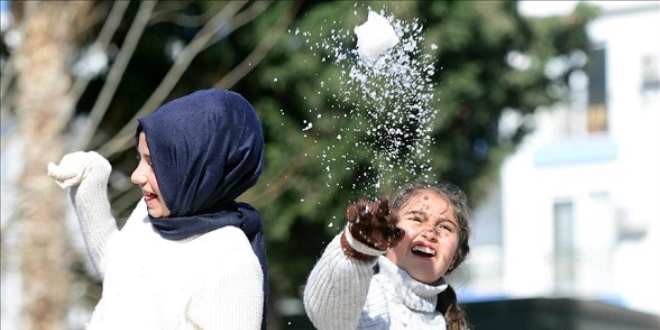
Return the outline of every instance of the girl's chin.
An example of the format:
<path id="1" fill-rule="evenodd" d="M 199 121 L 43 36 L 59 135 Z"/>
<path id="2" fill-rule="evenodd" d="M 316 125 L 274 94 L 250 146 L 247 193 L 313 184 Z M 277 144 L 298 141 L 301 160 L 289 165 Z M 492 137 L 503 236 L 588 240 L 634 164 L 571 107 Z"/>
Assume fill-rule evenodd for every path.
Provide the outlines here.
<path id="1" fill-rule="evenodd" d="M 429 285 L 433 285 L 439 280 L 437 279 L 432 280 L 428 280 L 418 279 L 416 278 L 416 280 L 425 284 Z"/>
<path id="2" fill-rule="evenodd" d="M 156 218 L 165 218 L 169 216 L 169 212 L 164 212 L 161 210 L 148 209 L 148 212 L 151 217 Z"/>
<path id="3" fill-rule="evenodd" d="M 150 208 L 148 211 L 149 215 L 154 218 L 161 218 L 163 217 L 162 212 L 157 211 Z"/>
<path id="4" fill-rule="evenodd" d="M 443 275 L 436 276 L 436 274 L 432 274 L 425 272 L 415 272 L 417 273 L 409 274 L 409 275 L 416 280 L 423 283 L 430 285 L 434 285 Z"/>

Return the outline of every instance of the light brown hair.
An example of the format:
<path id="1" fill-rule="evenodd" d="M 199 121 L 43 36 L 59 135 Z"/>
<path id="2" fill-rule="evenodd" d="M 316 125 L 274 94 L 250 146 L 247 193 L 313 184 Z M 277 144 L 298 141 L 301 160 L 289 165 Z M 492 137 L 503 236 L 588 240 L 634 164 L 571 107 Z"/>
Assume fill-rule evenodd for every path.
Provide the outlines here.
<path id="1" fill-rule="evenodd" d="M 470 210 L 467 197 L 461 189 L 454 185 L 447 182 L 431 183 L 422 181 L 405 184 L 394 194 L 392 208 L 395 210 L 399 210 L 413 198 L 423 191 L 433 191 L 446 200 L 450 204 L 452 208 L 459 227 L 458 238 L 459 244 L 454 261 L 446 273 L 449 274 L 461 264 L 469 254 L 470 249 L 468 240 L 470 235 Z M 452 287 L 448 286 L 443 292 L 438 295 L 438 301 L 436 309 L 444 315 L 448 330 L 464 330 L 468 329 L 467 317 L 464 311 L 458 304 L 456 293 Z"/>

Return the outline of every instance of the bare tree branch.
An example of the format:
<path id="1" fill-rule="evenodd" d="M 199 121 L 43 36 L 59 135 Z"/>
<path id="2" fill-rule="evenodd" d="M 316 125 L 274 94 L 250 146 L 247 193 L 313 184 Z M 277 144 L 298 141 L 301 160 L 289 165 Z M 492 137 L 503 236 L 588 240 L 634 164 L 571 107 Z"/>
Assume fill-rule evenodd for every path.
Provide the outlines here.
<path id="1" fill-rule="evenodd" d="M 127 8 L 130 1 L 114 1 L 113 6 L 98 36 L 93 45 L 106 52 L 113 36 L 116 31 Z M 71 99 L 77 103 L 92 78 L 91 76 L 81 76 L 76 79 L 71 89 Z"/>
<path id="2" fill-rule="evenodd" d="M 140 189 L 134 188 L 132 189 L 128 189 L 120 192 L 116 195 L 111 198 L 112 202 L 112 206 L 113 210 L 117 212 L 118 214 L 125 213 L 129 208 L 134 206 L 136 202 L 140 199 L 141 195 Z"/>
<path id="3" fill-rule="evenodd" d="M 157 1 L 142 1 L 137 14 L 127 34 L 126 38 L 116 59 L 109 72 L 105 82 L 87 119 L 87 122 L 72 149 L 77 150 L 86 149 L 89 145 L 94 134 L 116 92 L 117 88 L 140 39 L 152 13 Z"/>
<path id="4" fill-rule="evenodd" d="M 129 147 L 129 142 L 133 137 L 135 126 L 135 121 L 139 118 L 151 112 L 155 109 L 164 101 L 197 54 L 204 49 L 208 42 L 217 32 L 217 28 L 220 24 L 236 14 L 247 2 L 245 1 L 230 1 L 223 9 L 208 22 L 204 26 L 195 36 L 176 59 L 174 63 L 160 84 L 141 108 L 125 126 L 113 138 L 98 149 L 100 153 L 109 158 L 124 150 Z"/>
<path id="5" fill-rule="evenodd" d="M 286 15 L 282 15 L 276 24 L 262 39 L 252 52 L 237 66 L 213 86 L 216 88 L 228 88 L 234 85 L 252 70 L 263 60 L 270 50 L 276 43 L 279 38 L 290 24 L 299 8 L 300 8 L 300 2 L 293 2 Z"/>
<path id="6" fill-rule="evenodd" d="M 289 166 L 285 166 L 277 175 L 273 175 L 272 178 L 278 178 L 262 189 L 250 189 L 241 196 L 241 199 L 249 201 L 254 207 L 259 208 L 267 205 L 280 196 L 284 191 L 288 190 L 291 185 L 303 170 L 307 164 L 309 159 L 306 155 L 309 151 L 311 147 L 311 143 L 306 143 L 298 154 L 294 156 Z"/>
<path id="7" fill-rule="evenodd" d="M 215 35 L 213 39 L 209 40 L 205 48 L 205 49 L 214 44 L 226 36 L 236 30 L 240 27 L 250 22 L 255 19 L 265 11 L 273 2 L 271 1 L 258 1 L 253 3 L 249 8 L 233 17 L 228 23 L 228 29 L 223 31 L 225 33 Z"/>
<path id="8" fill-rule="evenodd" d="M 192 15 L 180 14 L 176 12 L 185 6 L 180 5 L 173 8 L 156 12 L 152 15 L 149 25 L 153 25 L 164 22 L 170 22 L 182 27 L 191 28 L 202 26 L 204 22 L 208 21 L 212 15 L 210 13 L 215 10 L 212 8 L 200 15 Z M 258 16 L 274 2 L 271 0 L 260 0 L 252 3 L 248 9 L 241 12 L 233 17 L 230 23 L 232 31 L 241 26 L 251 21 Z M 167 3 L 172 3 L 176 4 L 176 2 L 164 2 Z"/>
<path id="9" fill-rule="evenodd" d="M 154 12 L 149 23 L 149 26 L 165 22 L 170 22 L 184 28 L 193 28 L 201 26 L 212 16 L 213 8 L 210 9 L 199 15 L 189 15 L 176 13 L 181 9 L 185 8 L 188 4 L 173 1 L 171 2 L 163 2 L 170 8 Z"/>

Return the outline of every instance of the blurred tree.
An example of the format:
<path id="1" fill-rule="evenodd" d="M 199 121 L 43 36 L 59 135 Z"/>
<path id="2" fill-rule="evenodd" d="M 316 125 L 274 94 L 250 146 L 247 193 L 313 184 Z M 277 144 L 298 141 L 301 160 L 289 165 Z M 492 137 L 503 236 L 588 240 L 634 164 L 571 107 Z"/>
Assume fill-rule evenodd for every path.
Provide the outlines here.
<path id="1" fill-rule="evenodd" d="M 366 194 L 386 193 L 393 187 L 385 185 L 379 191 L 365 190 L 364 183 L 375 175 L 368 153 L 356 147 L 354 142 L 368 138 L 351 115 L 353 105 L 361 100 L 358 92 L 346 99 L 346 82 L 341 68 L 331 63 L 332 52 L 312 46 L 336 37 L 339 31 L 349 31 L 366 20 L 367 8 L 385 11 L 404 21 L 420 20 L 426 44 L 436 43 L 433 108 L 438 110 L 432 133 L 434 142 L 430 153 L 433 179 L 447 179 L 466 189 L 474 205 L 497 178 L 495 171 L 503 159 L 533 127 L 526 117 L 539 107 L 560 100 L 572 67 L 552 77 L 544 71 L 550 59 L 565 58 L 589 47 L 584 27 L 595 14 L 589 7 L 580 6 L 570 16 L 532 20 L 520 16 L 515 1 L 378 1 L 362 2 L 332 1 L 163 1 L 119 2 L 96 1 L 79 11 L 88 13 L 79 33 L 63 39 L 54 39 L 55 27 L 74 27 L 74 23 L 48 16 L 53 22 L 36 27 L 53 43 L 61 41 L 57 64 L 45 64 L 58 69 L 64 83 L 38 88 L 31 86 L 36 91 L 49 91 L 50 104 L 65 104 L 60 108 L 47 108 L 57 118 L 49 132 L 36 132 L 37 120 L 52 118 L 26 110 L 31 104 L 21 100 L 29 72 L 20 63 L 41 51 L 10 51 L 3 45 L 2 117 L 33 118 L 20 120 L 33 128 L 21 131 L 24 141 L 45 150 L 25 156 L 26 171 L 43 182 L 46 162 L 59 159 L 65 150 L 96 149 L 110 159 L 114 168 L 110 186 L 113 208 L 121 220 L 127 216 L 141 194 L 127 180 L 135 165 L 133 148 L 135 119 L 149 113 L 165 101 L 206 87 L 229 88 L 241 93 L 256 106 L 264 128 L 267 146 L 266 169 L 258 185 L 240 198 L 259 208 L 265 219 L 271 281 L 271 328 L 278 329 L 277 308 L 280 297 L 299 296 L 301 285 L 326 243 L 342 228 L 344 208 L 348 202 Z M 32 205 L 31 213 L 21 212 L 20 223 L 55 223 L 64 216 L 64 206 L 52 181 L 20 189 L 23 196 L 50 196 L 49 204 Z M 29 8 L 71 7 L 74 2 L 13 2 L 17 31 L 26 31 L 30 21 Z M 40 255 L 56 252 L 60 270 L 72 262 L 65 253 L 43 247 Z M 518 119 L 515 126 L 506 131 L 501 130 L 500 119 L 504 113 Z M 49 239 L 66 241 L 63 231 L 51 230 L 43 234 Z M 26 279 L 26 286 L 44 286 L 48 278 Z M 36 239 L 24 237 L 25 247 L 38 244 Z M 345 43 L 353 48 L 355 40 L 348 38 Z M 91 305 L 99 297 L 91 294 Z M 23 314 L 29 318 L 39 318 L 34 314 Z"/>
<path id="2" fill-rule="evenodd" d="M 23 9 L 23 42 L 16 51 L 14 69 L 17 73 L 13 96 L 15 102 L 18 130 L 24 146 L 21 156 L 24 166 L 19 179 L 17 214 L 21 220 L 18 239 L 21 264 L 21 309 L 20 328 L 28 330 L 37 329 L 68 329 L 66 322 L 70 282 L 68 247 L 65 222 L 61 221 L 65 214 L 65 205 L 58 188 L 52 185 L 44 175 L 47 160 L 61 156 L 63 149 L 63 132 L 68 123 L 67 114 L 72 114 L 74 101 L 68 93 L 72 81 L 68 66 L 70 52 L 75 48 L 80 29 L 84 29 L 91 6 L 86 2 L 45 2 L 41 4 L 27 2 Z"/>
<path id="3" fill-rule="evenodd" d="M 362 101 L 360 91 L 353 91 L 353 99 L 345 100 L 347 85 L 346 68 L 332 64 L 332 50 L 312 46 L 326 40 L 345 38 L 341 31 L 350 31 L 346 45 L 354 47 L 356 41 L 352 32 L 354 27 L 366 21 L 367 8 L 392 14 L 398 19 L 409 22 L 417 18 L 424 28 L 424 48 L 434 43 L 438 46 L 434 64 L 437 70 L 433 78 L 435 97 L 431 105 L 437 112 L 432 134 L 434 141 L 431 148 L 432 179 L 448 180 L 462 187 L 475 205 L 497 181 L 497 171 L 502 161 L 534 127 L 530 115 L 538 108 L 565 99 L 568 76 L 581 64 L 567 65 L 564 71 L 554 76 L 546 75 L 546 64 L 553 59 L 567 59 L 589 48 L 585 25 L 597 15 L 593 8 L 581 5 L 570 16 L 535 19 L 520 17 L 515 1 L 381 1 L 359 2 L 325 1 L 303 8 L 304 15 L 296 21 L 287 38 L 282 40 L 262 65 L 237 85 L 255 101 L 263 119 L 268 140 L 268 167 L 282 169 L 276 177 L 267 176 L 262 182 L 272 186 L 287 185 L 286 190 L 276 189 L 277 195 L 269 195 L 270 186 L 252 191 L 249 196 L 265 203 L 259 208 L 268 218 L 269 255 L 275 287 L 297 297 L 307 275 L 326 244 L 343 226 L 344 209 L 349 201 L 390 191 L 393 187 L 385 185 L 376 191 L 361 189 L 372 175 L 369 156 L 364 149 L 355 147 L 355 140 L 368 138 L 352 128 L 361 127 L 350 114 L 354 104 Z M 506 131 L 499 122 L 504 114 L 517 120 Z M 308 122 L 314 122 L 311 130 L 304 130 Z M 336 138 L 338 133 L 343 133 L 341 141 Z M 402 174 L 392 170 L 391 176 Z"/>
<path id="4" fill-rule="evenodd" d="M 210 2 L 175 1 L 36 2 L 12 2 L 12 14 L 16 21 L 11 29 L 3 30 L 2 103 L 3 120 L 18 122 L 20 142 L 29 146 L 21 156 L 23 172 L 16 189 L 20 200 L 14 220 L 2 228 L 3 238 L 14 227 L 19 227 L 20 268 L 23 285 L 21 319 L 21 329 L 67 329 L 68 298 L 72 275 L 84 280 L 95 280 L 88 267 L 79 267 L 66 243 L 64 195 L 45 174 L 46 164 L 61 158 L 66 150 L 97 149 L 112 161 L 115 171 L 111 180 L 114 210 L 121 216 L 127 214 L 140 196 L 126 178 L 135 165 L 133 152 L 135 119 L 151 112 L 168 99 L 202 88 L 230 88 L 261 61 L 286 29 L 298 8 L 298 2 L 248 1 Z M 257 45 L 238 54 L 228 45 L 227 38 L 238 29 L 260 19 L 268 19 L 268 28 L 250 36 L 257 39 Z M 87 285 L 90 306 L 100 298 L 93 286 L 99 282 Z"/>

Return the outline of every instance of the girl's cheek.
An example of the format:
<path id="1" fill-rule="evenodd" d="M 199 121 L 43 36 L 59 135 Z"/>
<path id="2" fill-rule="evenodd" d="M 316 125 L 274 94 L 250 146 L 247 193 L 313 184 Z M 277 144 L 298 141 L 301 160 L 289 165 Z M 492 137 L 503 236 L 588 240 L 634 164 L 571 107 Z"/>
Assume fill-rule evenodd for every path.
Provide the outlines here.
<path id="1" fill-rule="evenodd" d="M 417 235 L 418 231 L 418 229 L 408 226 L 410 227 L 401 228 L 404 232 L 404 238 L 410 240 L 414 239 Z"/>
<path id="2" fill-rule="evenodd" d="M 458 240 L 456 239 L 448 239 L 443 241 L 446 242 L 443 244 L 447 250 L 453 252 L 450 254 L 454 255 L 457 253 L 458 249 Z"/>

